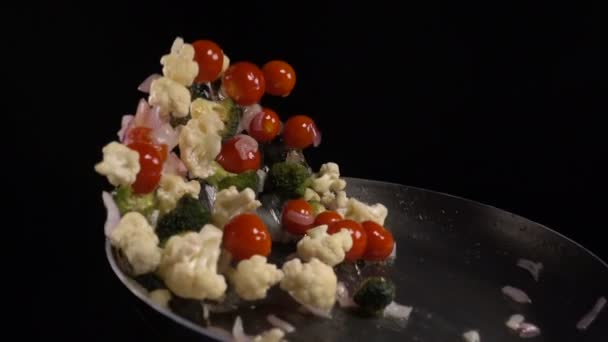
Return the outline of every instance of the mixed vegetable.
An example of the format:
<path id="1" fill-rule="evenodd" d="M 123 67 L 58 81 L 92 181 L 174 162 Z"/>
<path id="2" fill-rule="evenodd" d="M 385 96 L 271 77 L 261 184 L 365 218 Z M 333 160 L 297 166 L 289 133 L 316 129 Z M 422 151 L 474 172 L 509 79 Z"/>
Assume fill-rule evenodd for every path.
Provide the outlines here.
<path id="1" fill-rule="evenodd" d="M 277 60 L 270 61 L 261 67 L 244 61 L 231 64 L 229 58 L 217 44 L 208 40 L 199 40 L 189 44 L 177 37 L 168 54 L 161 57 L 162 75 L 151 75 L 138 87 L 149 96 L 140 100 L 134 115 L 124 116 L 116 139 L 102 148 L 103 159 L 94 167 L 114 188 L 102 195 L 108 212 L 105 233 L 118 254 L 126 260 L 129 272 L 137 279 L 154 279 L 156 284 L 150 296 L 158 305 L 169 306 L 174 299 L 196 300 L 205 303 L 221 303 L 234 296 L 243 302 L 265 299 L 270 288 L 277 286 L 311 312 L 330 317 L 338 296 L 344 296 L 344 287 L 339 287 L 338 268 L 359 268 L 361 263 L 384 263 L 394 255 L 395 244 L 392 234 L 384 225 L 388 212 L 384 205 L 364 203 L 347 195 L 345 182 L 336 163 L 324 163 L 318 172 L 311 170 L 301 151 L 321 144 L 321 134 L 313 119 L 304 115 L 291 116 L 284 123 L 274 110 L 259 105 L 264 95 L 286 97 L 294 90 L 297 75 L 290 64 Z M 393 303 L 396 290 L 390 279 L 378 277 L 367 279 L 359 275 L 350 286 L 356 289 L 352 306 L 368 313 L 378 314 Z M 276 244 L 283 244 L 297 255 L 276 264 L 269 262 Z M 264 332 L 256 340 L 285 334 Z"/>

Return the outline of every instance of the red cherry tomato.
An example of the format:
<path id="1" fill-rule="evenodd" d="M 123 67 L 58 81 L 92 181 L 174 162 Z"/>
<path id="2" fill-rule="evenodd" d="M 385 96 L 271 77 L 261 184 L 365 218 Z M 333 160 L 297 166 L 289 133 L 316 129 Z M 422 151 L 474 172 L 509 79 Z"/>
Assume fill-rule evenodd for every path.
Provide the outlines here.
<path id="1" fill-rule="evenodd" d="M 280 119 L 276 113 L 272 110 L 268 108 L 263 108 L 261 112 L 252 119 L 248 129 L 248 133 L 256 140 L 261 143 L 267 143 L 271 141 L 278 135 L 280 128 L 281 124 Z"/>
<path id="2" fill-rule="evenodd" d="M 363 256 L 363 259 L 371 261 L 382 261 L 387 259 L 393 251 L 394 245 L 394 240 L 391 232 L 375 222 L 371 221 L 364 221 L 362 224 L 367 236 L 367 245 L 366 250 Z"/>
<path id="3" fill-rule="evenodd" d="M 324 225 L 330 225 L 334 222 L 342 220 L 343 218 L 340 214 L 334 211 L 325 211 L 319 214 L 316 216 L 314 224 L 315 226 Z"/>
<path id="4" fill-rule="evenodd" d="M 296 75 L 294 69 L 288 63 L 278 60 L 272 61 L 265 64 L 262 69 L 266 83 L 266 92 L 272 95 L 285 97 L 289 95 L 295 86 L 296 80 Z"/>
<path id="5" fill-rule="evenodd" d="M 199 71 L 195 81 L 197 83 L 213 82 L 218 77 L 222 70 L 224 56 L 222 50 L 215 42 L 208 40 L 199 40 L 191 44 L 195 51 L 194 59 L 198 65 Z"/>
<path id="6" fill-rule="evenodd" d="M 163 167 L 163 159 L 158 146 L 153 144 L 142 142 L 134 142 L 126 146 L 139 153 L 139 158 L 140 170 L 136 177 L 135 181 L 132 185 L 133 191 L 136 193 L 148 193 L 154 191 L 160 180 Z"/>
<path id="7" fill-rule="evenodd" d="M 223 240 L 223 247 L 230 252 L 233 258 L 237 261 L 247 259 L 254 255 L 268 256 L 271 251 L 271 238 L 267 228 L 261 219 L 256 214 L 245 213 L 236 216 L 229 221 L 224 227 Z"/>
<path id="8" fill-rule="evenodd" d="M 223 143 L 222 148 L 219 154 L 216 158 L 216 161 L 227 171 L 235 173 L 241 173 L 250 170 L 256 170 L 260 168 L 261 158 L 259 148 L 254 151 L 248 151 L 243 157 L 237 148 L 240 139 L 247 139 L 241 136 L 236 136 Z"/>
<path id="9" fill-rule="evenodd" d="M 338 221 L 331 224 L 328 229 L 328 234 L 334 234 L 339 232 L 344 228 L 350 231 L 353 242 L 352 248 L 347 252 L 345 257 L 345 261 L 352 262 L 356 261 L 362 257 L 366 250 L 367 244 L 367 237 L 366 233 L 364 229 L 360 224 L 355 221 L 347 219 L 343 219 L 345 220 Z"/>
<path id="10" fill-rule="evenodd" d="M 143 143 L 147 143 L 152 145 L 158 150 L 160 154 L 161 162 L 164 163 L 168 155 L 168 146 L 165 144 L 155 144 L 151 138 L 152 128 L 142 126 L 138 126 L 133 128 L 128 131 L 125 141 L 128 144 L 135 142 Z"/>
<path id="11" fill-rule="evenodd" d="M 225 72 L 223 76 L 222 83 L 225 93 L 239 105 L 251 105 L 259 102 L 265 91 L 265 80 L 262 72 L 255 64 L 248 62 L 237 62 L 229 67 Z"/>
<path id="12" fill-rule="evenodd" d="M 285 123 L 282 135 L 286 145 L 293 148 L 300 149 L 306 148 L 313 144 L 317 145 L 320 140 L 320 133 L 314 122 L 310 117 L 303 115 L 297 115 L 288 119 Z"/>
<path id="13" fill-rule="evenodd" d="M 309 203 L 302 199 L 293 199 L 295 200 L 290 200 L 285 203 L 282 213 L 282 225 L 285 230 L 295 235 L 301 235 L 305 234 L 307 230 L 313 227 L 314 219 L 313 210 Z"/>

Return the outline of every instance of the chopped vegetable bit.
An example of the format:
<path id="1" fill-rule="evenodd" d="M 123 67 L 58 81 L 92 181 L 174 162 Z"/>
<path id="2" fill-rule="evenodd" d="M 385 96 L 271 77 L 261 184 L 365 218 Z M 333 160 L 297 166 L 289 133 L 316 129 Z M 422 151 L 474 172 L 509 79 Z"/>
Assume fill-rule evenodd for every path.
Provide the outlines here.
<path id="1" fill-rule="evenodd" d="M 224 110 L 219 112 L 221 120 L 223 121 L 225 125 L 224 129 L 221 133 L 223 139 L 228 139 L 233 137 L 236 135 L 243 112 L 241 108 L 234 103 L 233 99 L 227 98 L 220 102 L 224 109 Z"/>
<path id="2" fill-rule="evenodd" d="M 354 302 L 358 304 L 363 311 L 370 314 L 376 314 L 380 312 L 394 300 L 395 296 L 395 286 L 393 282 L 383 277 L 372 277 L 366 279 L 355 292 L 353 298 Z"/>
<path id="3" fill-rule="evenodd" d="M 268 174 L 267 185 L 267 191 L 271 192 L 275 192 L 284 199 L 289 199 L 303 197 L 305 190 L 309 187 L 311 180 L 311 174 L 305 166 L 299 163 L 293 162 L 279 162 L 272 165 Z"/>
<path id="4" fill-rule="evenodd" d="M 129 212 L 138 212 L 146 216 L 152 213 L 156 205 L 155 197 L 153 193 L 143 194 L 135 194 L 130 186 L 118 186 L 114 195 L 114 199 L 122 216 Z"/>
<path id="5" fill-rule="evenodd" d="M 177 203 L 176 207 L 171 211 L 159 219 L 156 232 L 160 240 L 164 240 L 176 234 L 188 231 L 199 231 L 205 224 L 209 222 L 210 214 L 207 208 L 197 199 L 189 195 L 184 195 Z"/>
<path id="6" fill-rule="evenodd" d="M 229 188 L 230 186 L 234 186 L 240 191 L 249 188 L 255 191 L 258 189 L 258 177 L 256 171 L 251 170 L 233 176 L 229 176 L 224 178 L 220 181 L 217 184 L 218 189 L 221 190 Z"/>

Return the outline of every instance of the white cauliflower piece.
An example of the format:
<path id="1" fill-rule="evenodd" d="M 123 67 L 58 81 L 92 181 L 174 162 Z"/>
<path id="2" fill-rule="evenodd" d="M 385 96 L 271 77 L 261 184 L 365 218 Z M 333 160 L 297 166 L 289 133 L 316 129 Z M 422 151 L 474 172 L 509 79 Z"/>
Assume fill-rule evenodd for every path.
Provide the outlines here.
<path id="1" fill-rule="evenodd" d="M 336 210 L 342 208 L 346 208 L 348 203 L 348 198 L 345 191 L 337 191 L 336 193 L 332 192 L 328 192 L 324 193 L 321 199 L 321 203 L 329 209 L 332 210 Z"/>
<path id="2" fill-rule="evenodd" d="M 203 112 L 195 119 L 191 119 L 181 130 L 179 134 L 179 141 L 180 157 L 192 175 L 199 178 L 206 178 L 214 174 L 216 170 L 214 160 L 221 151 L 222 141 L 219 131 L 224 130 L 224 125 L 217 113 L 211 112 Z"/>
<path id="3" fill-rule="evenodd" d="M 171 292 L 165 289 L 158 289 L 153 291 L 148 294 L 149 299 L 156 304 L 162 307 L 166 308 L 170 307 L 168 305 L 172 297 Z"/>
<path id="4" fill-rule="evenodd" d="M 211 224 L 206 224 L 199 233 L 189 232 L 185 234 L 172 236 L 166 243 L 159 268 L 159 274 L 169 289 L 177 295 L 184 298 L 202 300 L 207 299 L 216 300 L 221 298 L 225 293 L 227 286 L 224 276 L 217 273 L 218 261 L 221 251 L 222 231 Z"/>
<path id="5" fill-rule="evenodd" d="M 229 188 L 219 191 L 216 195 L 212 217 L 212 221 L 219 227 L 223 227 L 229 220 L 238 215 L 243 213 L 256 211 L 254 210 L 261 206 L 261 202 L 255 199 L 255 193 L 252 189 L 247 188 L 240 192 L 239 192 L 235 186 L 230 186 Z"/>
<path id="6" fill-rule="evenodd" d="M 95 170 L 100 174 L 107 176 L 109 182 L 114 186 L 125 185 L 130 185 L 134 183 L 140 170 L 139 157 L 139 153 L 118 142 L 111 142 L 102 148 L 103 161 L 95 165 Z"/>
<path id="7" fill-rule="evenodd" d="M 184 86 L 190 86 L 198 74 L 199 69 L 198 64 L 194 61 L 195 51 L 192 45 L 188 44 L 185 44 L 182 38 L 178 37 L 174 41 L 172 45 L 170 54 L 164 55 L 159 62 L 163 65 L 162 74 L 171 79 Z"/>
<path id="8" fill-rule="evenodd" d="M 196 98 L 190 105 L 190 111 L 192 119 L 197 119 L 204 115 L 217 115 L 220 119 L 226 115 L 226 108 L 219 103 L 203 99 L 204 98 Z"/>
<path id="9" fill-rule="evenodd" d="M 285 263 L 282 268 L 284 276 L 280 284 L 281 289 L 286 291 L 297 301 L 302 304 L 307 305 L 324 310 L 330 310 L 334 305 L 336 300 L 337 278 L 332 267 L 325 264 L 318 259 L 313 258 L 307 263 L 303 264 L 299 258 L 295 258 Z"/>
<path id="10" fill-rule="evenodd" d="M 303 196 L 305 201 L 321 201 L 321 197 L 312 189 L 310 188 L 306 188 Z"/>
<path id="11" fill-rule="evenodd" d="M 175 208 L 178 200 L 187 194 L 193 197 L 198 198 L 201 188 L 200 182 L 194 180 L 187 182 L 181 176 L 168 174 L 162 174 L 156 194 L 160 210 L 165 214 Z"/>
<path id="12" fill-rule="evenodd" d="M 322 194 L 326 193 L 330 191 L 337 191 L 344 190 L 346 186 L 346 181 L 340 178 L 339 166 L 335 163 L 331 162 L 322 165 L 319 172 L 317 177 L 313 178 L 312 183 L 312 187 L 317 193 Z"/>
<path id="13" fill-rule="evenodd" d="M 284 341 L 283 338 L 286 334 L 280 329 L 276 328 L 272 328 L 253 338 L 253 342 L 279 342 Z"/>
<path id="14" fill-rule="evenodd" d="M 305 261 L 309 261 L 313 258 L 316 258 L 328 265 L 332 267 L 342 262 L 345 257 L 345 253 L 351 249 L 353 244 L 352 238 L 350 233 L 347 229 L 343 229 L 339 232 L 331 235 L 327 233 L 328 225 L 321 225 L 307 231 L 305 236 L 297 243 L 297 252 L 299 257 Z"/>
<path id="15" fill-rule="evenodd" d="M 358 222 L 361 222 L 369 220 L 373 221 L 381 225 L 384 225 L 384 222 L 388 214 L 388 209 L 383 205 L 379 203 L 372 205 L 368 205 L 354 198 L 350 198 L 347 203 L 346 210 L 344 217 L 347 219 L 351 219 Z"/>
<path id="16" fill-rule="evenodd" d="M 161 250 L 158 246 L 159 240 L 152 227 L 143 215 L 137 212 L 129 212 L 123 216 L 116 227 L 109 236 L 112 245 L 120 249 L 126 257 L 133 270 L 134 275 L 139 275 L 151 272 L 155 270 L 159 264 L 161 259 Z"/>
<path id="17" fill-rule="evenodd" d="M 267 258 L 259 255 L 255 255 L 250 258 L 239 262 L 236 268 L 230 275 L 230 281 L 234 284 L 236 293 L 243 299 L 248 300 L 264 299 L 269 288 L 280 282 L 283 277 L 283 272 L 274 265 L 267 263 Z"/>
<path id="18" fill-rule="evenodd" d="M 151 106 L 159 106 L 162 110 L 163 113 L 171 113 L 175 117 L 183 117 L 188 116 L 191 99 L 190 91 L 183 85 L 167 77 L 161 77 L 152 81 L 150 88 L 150 93 L 148 101 Z"/>

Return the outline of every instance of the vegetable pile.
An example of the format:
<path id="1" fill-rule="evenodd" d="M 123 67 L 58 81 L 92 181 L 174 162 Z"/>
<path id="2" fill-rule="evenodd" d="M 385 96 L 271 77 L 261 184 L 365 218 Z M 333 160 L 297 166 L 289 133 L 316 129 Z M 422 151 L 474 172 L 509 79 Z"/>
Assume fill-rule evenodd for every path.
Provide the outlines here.
<path id="1" fill-rule="evenodd" d="M 285 291 L 294 302 L 321 316 L 330 317 L 339 295 L 343 297 L 345 289 L 338 286 L 339 267 L 357 268 L 364 264 L 382 264 L 394 256 L 395 244 L 391 232 L 384 226 L 388 211 L 384 205 L 364 203 L 346 194 L 346 184 L 336 163 L 325 163 L 316 173 L 307 164 L 302 151 L 320 145 L 321 134 L 313 119 L 305 115 L 293 115 L 283 122 L 275 111 L 260 104 L 264 96 L 288 97 L 296 85 L 296 74 L 292 66 L 283 61 L 271 60 L 261 67 L 246 61 L 231 64 L 229 58 L 217 44 L 208 40 L 199 40 L 190 44 L 177 37 L 169 52 L 160 58 L 163 73 L 150 76 L 137 88 L 148 97 L 140 99 L 134 114 L 123 116 L 116 140 L 102 147 L 103 158 L 95 167 L 96 172 L 106 177 L 113 189 L 102 194 L 108 212 L 105 233 L 115 250 L 128 264 L 128 272 L 136 279 L 156 279 L 150 298 L 161 306 L 170 307 L 173 300 L 193 300 L 208 304 L 219 304 L 233 297 L 240 303 L 264 300 L 272 286 Z M 394 307 L 395 288 L 390 279 L 379 277 L 368 279 L 360 277 L 350 287 L 356 290 L 350 306 L 367 314 L 380 315 L 386 307 Z M 272 264 L 273 247 L 281 243 L 298 256 Z M 261 333 L 255 340 L 274 336 L 280 339 L 289 331 L 276 330 Z"/>

